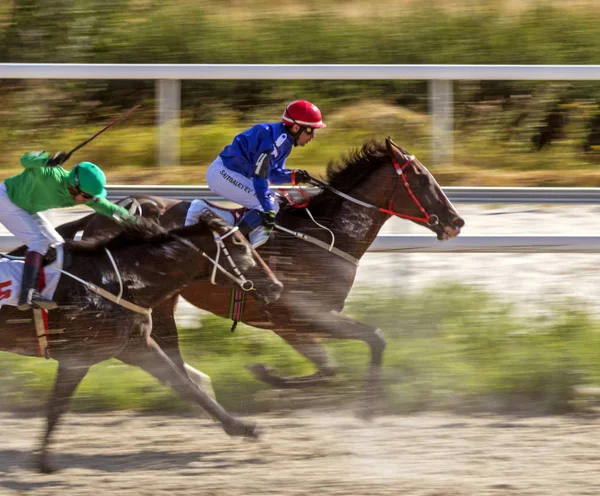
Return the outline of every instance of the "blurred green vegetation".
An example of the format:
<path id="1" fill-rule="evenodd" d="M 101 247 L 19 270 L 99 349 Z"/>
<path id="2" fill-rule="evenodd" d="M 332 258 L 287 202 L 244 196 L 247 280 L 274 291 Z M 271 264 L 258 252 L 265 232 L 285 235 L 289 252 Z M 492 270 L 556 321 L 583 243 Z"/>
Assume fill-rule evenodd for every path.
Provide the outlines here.
<path id="1" fill-rule="evenodd" d="M 376 294 L 353 298 L 348 307 L 347 314 L 383 329 L 388 345 L 385 352 L 383 374 L 386 412 L 405 413 L 427 410 L 474 412 L 486 411 L 541 414 L 571 412 L 581 405 L 575 393 L 575 386 L 600 384 L 600 322 L 572 300 L 534 317 L 515 312 L 510 302 L 501 301 L 483 292 L 459 285 L 444 285 L 444 292 L 437 285 L 418 294 Z M 231 322 L 206 314 L 197 328 L 181 330 L 182 350 L 186 361 L 210 375 L 218 398 L 227 408 L 243 413 L 290 407 L 296 394 L 302 407 L 331 404 L 351 406 L 360 401 L 369 354 L 365 344 L 346 341 L 327 341 L 328 350 L 339 366 L 339 374 L 328 385 L 280 397 L 267 393 L 272 389 L 255 380 L 244 367 L 256 363 L 266 363 L 284 374 L 298 375 L 313 373 L 312 365 L 271 332 L 241 326 L 234 334 L 229 331 Z M 77 411 L 128 409 L 157 412 L 189 412 L 189 407 L 151 377 L 137 369 L 112 361 L 93 367 L 75 397 L 73 408 Z M 2 353 L 0 395 L 2 407 L 8 409 L 38 410 L 51 387 L 56 362 Z"/>
<path id="2" fill-rule="evenodd" d="M 0 61 L 9 62 L 131 63 L 206 63 L 543 64 L 599 64 L 600 29 L 592 0 L 571 6 L 550 0 L 515 2 L 483 0 L 467 2 L 447 0 L 416 2 L 405 0 L 320 2 L 316 0 L 279 2 L 223 0 L 8 0 L 0 6 Z M 362 143 L 365 138 L 391 136 L 426 162 L 430 160 L 427 81 L 184 81 L 182 85 L 182 166 L 189 170 L 182 174 L 154 174 L 156 145 L 154 81 L 54 80 L 1 80 L 0 85 L 0 151 L 3 167 L 1 179 L 17 171 L 18 154 L 36 148 L 69 148 L 115 114 L 141 101 L 144 109 L 81 152 L 110 171 L 109 182 L 204 182 L 204 169 L 235 133 L 256 122 L 277 120 L 287 102 L 301 97 L 319 104 L 330 126 L 305 150 L 295 152 L 291 160 L 314 172 L 322 171 L 327 161 Z M 456 81 L 455 86 L 455 163 L 453 167 L 440 166 L 433 170 L 442 184 L 540 185 L 600 186 L 597 163 L 600 159 L 600 84 L 596 82 L 502 81 Z"/>

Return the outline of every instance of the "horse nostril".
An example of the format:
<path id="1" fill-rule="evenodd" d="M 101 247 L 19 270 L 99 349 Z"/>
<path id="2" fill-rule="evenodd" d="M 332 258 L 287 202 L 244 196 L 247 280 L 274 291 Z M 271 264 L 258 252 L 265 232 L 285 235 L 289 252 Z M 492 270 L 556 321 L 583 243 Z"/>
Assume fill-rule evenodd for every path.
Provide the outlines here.
<path id="1" fill-rule="evenodd" d="M 279 295 L 281 292 L 283 288 L 283 284 L 280 282 L 274 282 L 269 285 L 269 293 L 273 295 Z"/>
<path id="2" fill-rule="evenodd" d="M 461 228 L 465 225 L 465 221 L 461 218 L 460 217 L 456 217 L 453 221 L 452 224 L 457 227 L 460 228 Z"/>

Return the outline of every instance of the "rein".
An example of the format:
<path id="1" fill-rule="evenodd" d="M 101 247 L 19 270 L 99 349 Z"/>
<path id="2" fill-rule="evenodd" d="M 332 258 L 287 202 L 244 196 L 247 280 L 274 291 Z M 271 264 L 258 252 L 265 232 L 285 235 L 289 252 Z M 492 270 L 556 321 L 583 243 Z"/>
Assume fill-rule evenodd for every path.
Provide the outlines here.
<path id="1" fill-rule="evenodd" d="M 122 307 L 137 313 L 150 317 L 152 312 L 151 308 L 142 307 L 127 300 L 121 298 L 123 291 L 123 287 L 120 273 L 112 256 L 109 250 L 105 248 L 106 251 L 111 261 L 116 272 L 120 287 L 120 291 L 118 295 L 116 295 L 88 281 L 84 280 L 73 274 L 63 269 L 51 268 L 53 270 L 57 270 L 63 274 L 79 282 L 85 287 L 96 294 Z"/>
<path id="2" fill-rule="evenodd" d="M 328 184 L 312 177 L 310 179 L 310 183 L 327 190 L 349 201 L 369 209 L 374 209 L 386 214 L 406 219 L 424 223 L 430 226 L 436 226 L 439 222 L 439 218 L 435 215 L 430 215 L 421 204 L 412 190 L 404 172 L 407 167 L 415 160 L 415 156 L 411 155 L 401 166 L 393 157 L 392 162 L 396 171 L 397 179 L 402 179 L 402 183 L 413 201 L 424 215 L 421 217 L 411 216 L 394 211 L 392 205 L 394 197 L 399 181 L 395 181 L 389 204 L 387 209 L 379 207 L 357 199 L 332 187 Z"/>
<path id="3" fill-rule="evenodd" d="M 120 288 L 119 294 L 115 295 L 104 289 L 94 284 L 84 280 L 73 274 L 65 270 L 50 266 L 45 267 L 46 270 L 52 270 L 57 271 L 77 281 L 93 292 L 122 307 L 143 315 L 150 316 L 152 312 L 152 309 L 139 306 L 127 300 L 122 299 L 123 286 L 119 271 L 116 265 L 116 263 L 109 250 L 105 248 L 105 250 L 116 272 Z M 0 257 L 15 261 L 23 261 L 25 257 L 4 254 L 0 254 Z"/>
<path id="4" fill-rule="evenodd" d="M 216 274 L 218 270 L 236 284 L 244 291 L 250 291 L 254 289 L 254 285 L 252 281 L 245 278 L 245 277 L 238 268 L 230 254 L 224 243 L 225 239 L 240 229 L 236 226 L 235 226 L 222 236 L 213 231 L 213 236 L 218 249 L 214 260 L 204 252 L 201 254 L 210 261 L 214 265 L 211 277 L 211 283 L 216 286 Z M 235 275 L 233 275 L 224 268 L 219 262 L 221 252 L 223 252 Z"/>
<path id="5" fill-rule="evenodd" d="M 404 186 L 412 200 L 423 214 L 423 217 L 412 216 L 400 213 L 393 210 L 393 205 L 394 194 L 400 181 L 395 181 L 389 203 L 388 208 L 381 208 L 353 197 L 332 187 L 332 186 L 311 176 L 309 183 L 327 190 L 349 201 L 366 208 L 402 218 L 424 223 L 430 226 L 434 226 L 439 224 L 439 218 L 435 215 L 430 215 L 421 204 L 412 190 L 404 172 L 407 167 L 415 160 L 415 156 L 411 154 L 402 166 L 392 156 L 392 163 L 396 171 L 397 179 L 401 178 Z M 304 208 L 307 212 L 314 223 L 326 230 L 331 234 L 332 240 L 329 245 L 322 241 L 309 235 L 296 231 L 291 230 L 277 224 L 276 223 L 275 228 L 286 233 L 320 247 L 330 252 L 335 254 L 357 266 L 359 265 L 359 260 L 334 246 L 335 241 L 335 237 L 332 231 L 317 222 L 307 207 L 308 203 L 308 196 L 301 188 L 297 188 L 307 200 L 301 204 L 296 204 L 286 192 L 282 191 L 283 195 L 294 208 Z M 293 186 L 297 186 L 295 179 L 295 175 L 293 172 L 292 177 L 292 182 Z"/>
<path id="6" fill-rule="evenodd" d="M 237 231 L 238 227 L 234 227 L 225 234 L 221 236 L 212 230 L 217 248 L 217 254 L 214 260 L 204 252 L 202 253 L 214 266 L 210 281 L 215 284 L 216 270 L 220 271 L 245 291 L 251 291 L 254 287 L 253 282 L 245 278 L 238 268 L 226 247 L 223 240 Z M 47 267 L 52 270 L 56 270 L 80 283 L 85 287 L 96 294 L 120 306 L 136 313 L 150 317 L 153 309 L 143 307 L 122 298 L 123 290 L 123 285 L 119 269 L 114 258 L 109 250 L 105 248 L 107 254 L 116 274 L 119 285 L 119 291 L 118 296 L 63 269 Z M 222 251 L 230 264 L 235 275 L 230 274 L 223 266 L 219 264 L 219 258 Z M 20 258 L 6 255 L 6 258 L 15 259 Z"/>

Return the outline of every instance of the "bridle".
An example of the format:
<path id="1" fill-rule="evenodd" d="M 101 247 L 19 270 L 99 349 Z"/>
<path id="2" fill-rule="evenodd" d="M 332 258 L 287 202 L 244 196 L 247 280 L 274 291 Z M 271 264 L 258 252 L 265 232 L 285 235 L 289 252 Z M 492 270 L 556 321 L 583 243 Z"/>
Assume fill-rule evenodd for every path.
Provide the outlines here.
<path id="1" fill-rule="evenodd" d="M 219 235 L 216 231 L 212 231 L 213 236 L 217 247 L 217 251 L 214 259 L 210 257 L 207 253 L 203 252 L 201 254 L 213 264 L 213 269 L 211 275 L 211 283 L 216 286 L 216 275 L 218 270 L 237 285 L 244 291 L 250 291 L 254 289 L 253 281 L 245 278 L 235 263 L 228 250 L 224 242 L 224 240 L 240 229 L 236 226 L 227 231 L 224 235 Z M 220 254 L 223 253 L 231 268 L 232 274 L 219 263 Z"/>
<path id="2" fill-rule="evenodd" d="M 431 227 L 439 225 L 439 218 L 437 215 L 428 213 L 414 193 L 406 177 L 405 170 L 415 159 L 415 155 L 410 155 L 401 166 L 392 156 L 392 162 L 396 172 L 396 177 L 388 205 L 388 208 L 382 208 L 357 199 L 332 187 L 326 183 L 311 177 L 309 182 L 315 185 L 328 190 L 337 195 L 354 203 L 370 209 L 375 209 L 383 213 L 410 220 L 423 223 Z M 394 211 L 393 204 L 395 193 L 400 183 L 404 186 L 411 198 L 423 215 L 423 217 L 413 216 Z M 293 176 L 293 185 L 295 183 Z"/>
<path id="3" fill-rule="evenodd" d="M 395 216 L 415 221 L 424 223 L 431 227 L 435 226 L 439 224 L 439 219 L 437 215 L 429 214 L 420 202 L 414 193 L 406 177 L 405 170 L 415 159 L 415 155 L 410 155 L 404 163 L 403 165 L 399 165 L 395 158 L 392 157 L 392 163 L 394 166 L 396 173 L 396 178 L 390 199 L 389 204 L 387 209 L 379 208 L 379 211 Z M 417 217 L 399 213 L 393 210 L 393 203 L 394 195 L 401 177 L 403 184 L 409 195 L 422 213 L 424 217 Z"/>

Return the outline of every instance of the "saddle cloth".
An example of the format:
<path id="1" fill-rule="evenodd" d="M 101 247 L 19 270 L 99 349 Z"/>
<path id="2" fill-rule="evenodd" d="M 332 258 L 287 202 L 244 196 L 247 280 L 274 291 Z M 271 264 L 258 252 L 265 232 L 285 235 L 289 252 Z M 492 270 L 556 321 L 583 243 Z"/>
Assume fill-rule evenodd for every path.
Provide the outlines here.
<path id="1" fill-rule="evenodd" d="M 243 215 L 248 210 L 244 207 L 230 208 L 222 207 L 208 201 L 196 199 L 192 201 L 187 213 L 185 221 L 185 226 L 197 223 L 199 218 L 204 210 L 209 210 L 223 218 L 230 225 L 236 225 Z M 296 208 L 302 208 L 306 206 L 307 196 L 301 192 L 295 190 L 279 191 L 275 190 L 274 193 L 280 205 L 287 204 L 291 204 L 296 206 Z"/>
<path id="2" fill-rule="evenodd" d="M 185 226 L 197 223 L 203 212 L 208 210 L 222 217 L 230 225 L 235 225 L 239 219 L 239 215 L 235 209 L 230 209 L 222 207 L 219 207 L 211 203 L 204 200 L 199 200 L 197 199 L 192 201 L 187 213 L 185 221 Z"/>
<path id="3" fill-rule="evenodd" d="M 4 305 L 16 306 L 19 299 L 24 262 L 12 260 L 0 257 L 0 308 Z M 60 270 L 63 266 L 63 246 L 56 246 L 56 259 L 50 264 L 42 268 L 40 272 L 40 279 L 43 283 L 41 293 L 45 298 L 52 299 L 59 282 L 61 274 Z"/>

